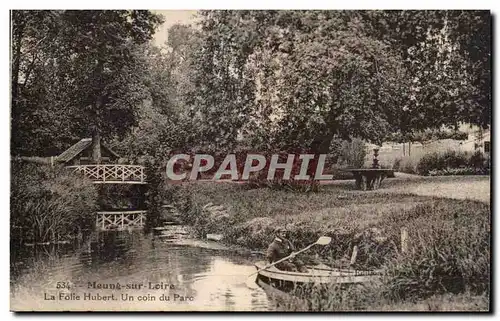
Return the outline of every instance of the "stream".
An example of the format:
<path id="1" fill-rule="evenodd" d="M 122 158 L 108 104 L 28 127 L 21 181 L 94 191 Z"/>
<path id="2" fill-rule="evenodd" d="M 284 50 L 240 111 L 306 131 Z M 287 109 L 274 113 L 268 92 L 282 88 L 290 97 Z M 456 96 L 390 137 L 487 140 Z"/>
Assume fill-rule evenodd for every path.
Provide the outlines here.
<path id="1" fill-rule="evenodd" d="M 188 239 L 182 226 L 172 226 L 157 235 L 146 235 L 140 231 L 101 232 L 77 246 L 26 246 L 11 252 L 11 310 L 19 311 L 23 310 L 54 311 L 70 310 L 87 311 L 91 310 L 122 311 L 268 311 L 273 309 L 264 291 L 257 286 L 249 286 L 256 279 L 247 277 L 256 271 L 253 263 L 259 258 L 245 257 L 211 246 L 209 242 Z"/>

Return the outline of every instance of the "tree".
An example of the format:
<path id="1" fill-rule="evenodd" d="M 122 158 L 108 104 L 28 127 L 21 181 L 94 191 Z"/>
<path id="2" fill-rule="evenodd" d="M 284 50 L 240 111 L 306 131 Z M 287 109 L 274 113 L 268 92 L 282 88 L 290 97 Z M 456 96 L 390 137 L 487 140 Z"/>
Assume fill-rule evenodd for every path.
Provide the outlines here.
<path id="1" fill-rule="evenodd" d="M 203 135 L 208 140 L 216 140 L 218 148 L 223 145 L 234 146 L 238 134 L 243 132 L 247 136 L 262 134 L 266 136 L 264 145 L 285 148 L 311 146 L 315 152 L 327 152 L 334 136 L 347 137 L 355 136 L 378 142 L 390 131 L 400 110 L 400 91 L 405 79 L 400 57 L 382 42 L 367 35 L 363 22 L 348 12 L 296 11 L 257 11 L 227 12 L 204 12 L 201 31 L 203 42 L 198 62 L 197 84 L 201 87 L 196 107 L 203 127 Z"/>
<path id="2" fill-rule="evenodd" d="M 53 140 L 52 138 L 62 131 L 66 124 L 58 117 L 60 108 L 59 104 L 61 91 L 54 83 L 56 76 L 55 56 L 59 43 L 59 32 L 61 28 L 60 11 L 16 11 L 11 12 L 12 39 L 11 44 L 12 53 L 11 62 L 11 102 L 12 126 L 11 145 L 13 154 L 43 155 L 43 146 L 49 150 L 44 151 L 49 155 L 62 147 L 59 143 L 64 144 L 66 139 Z"/>
<path id="3" fill-rule="evenodd" d="M 454 128 L 460 123 L 469 123 L 485 128 L 491 124 L 491 82 L 490 78 L 491 36 L 490 32 L 491 16 L 489 11 L 410 11 L 404 11 L 363 11 L 358 13 L 372 26 L 370 32 L 374 37 L 388 42 L 399 51 L 404 59 L 405 67 L 412 78 L 411 85 L 408 89 L 409 98 L 402 115 L 400 128 L 403 135 L 431 128 L 439 128 L 443 125 Z"/>
<path id="4" fill-rule="evenodd" d="M 218 149 L 232 149 L 240 143 L 239 136 L 243 136 L 245 143 L 263 148 L 287 148 L 309 146 L 316 152 L 327 152 L 333 138 L 350 139 L 355 136 L 378 144 L 395 132 L 409 138 L 414 132 L 446 126 L 455 127 L 462 121 L 488 126 L 491 109 L 489 95 L 489 37 L 480 35 L 489 25 L 489 14 L 484 12 L 453 11 L 212 11 L 201 13 L 200 33 L 202 41 L 194 60 L 196 90 L 193 94 L 194 116 L 200 125 L 199 140 Z"/>
<path id="5" fill-rule="evenodd" d="M 92 136 L 94 161 L 99 162 L 100 158 L 100 144 L 101 134 L 114 134 L 123 135 L 124 131 L 135 123 L 134 111 L 137 106 L 145 97 L 140 78 L 140 48 L 134 46 L 143 44 L 150 40 L 157 26 L 161 21 L 160 17 L 147 11 L 117 11 L 67 11 L 63 17 L 66 26 L 65 33 L 66 54 L 64 58 L 65 71 L 72 82 L 70 86 L 73 96 L 80 100 L 73 102 L 91 123 L 86 126 L 91 128 Z"/>
<path id="6" fill-rule="evenodd" d="M 193 127 L 197 124 L 190 118 L 188 101 L 191 99 L 190 94 L 195 90 L 191 75 L 191 61 L 198 42 L 198 35 L 195 29 L 189 26 L 175 24 L 168 31 L 168 42 L 161 48 L 150 45 L 146 50 L 144 74 L 145 83 L 148 99 L 142 103 L 137 114 L 137 124 L 125 138 L 116 141 L 117 148 L 130 158 L 133 159 L 143 155 L 157 156 L 159 158 L 164 157 L 173 149 L 181 149 L 194 143 Z"/>
<path id="7" fill-rule="evenodd" d="M 13 50 L 20 55 L 14 55 L 12 81 L 18 85 L 21 79 L 31 75 L 25 72 L 21 78 L 17 71 L 22 64 L 17 62 L 28 60 L 28 45 L 41 38 L 35 52 L 40 53 L 34 63 L 34 70 L 37 70 L 37 81 L 28 83 L 31 87 L 21 94 L 18 86 L 12 86 L 13 106 L 13 124 L 17 124 L 25 131 L 33 133 L 39 130 L 40 124 L 23 124 L 26 119 L 37 118 L 41 115 L 51 120 L 56 126 L 46 129 L 50 138 L 58 137 L 58 129 L 64 128 L 65 135 L 80 137 L 92 133 L 95 161 L 99 161 L 99 146 L 101 137 L 122 136 L 129 127 L 135 123 L 135 114 L 137 106 L 144 98 L 143 80 L 141 73 L 143 45 L 151 38 L 157 25 L 162 21 L 160 17 L 148 11 L 134 10 L 108 10 L 106 11 L 19 11 L 13 13 Z M 35 105 L 27 111 L 27 118 L 21 117 L 23 110 L 19 103 L 23 99 L 25 106 Z M 20 145 L 24 141 L 18 141 L 16 145 Z M 26 30 L 31 31 L 27 37 Z M 37 27 L 26 28 L 38 24 Z"/>

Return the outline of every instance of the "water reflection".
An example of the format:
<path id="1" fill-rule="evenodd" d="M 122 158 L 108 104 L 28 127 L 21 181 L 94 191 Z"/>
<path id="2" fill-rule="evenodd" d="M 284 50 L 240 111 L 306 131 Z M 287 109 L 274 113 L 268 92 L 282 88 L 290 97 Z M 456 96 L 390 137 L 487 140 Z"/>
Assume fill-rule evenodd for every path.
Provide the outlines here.
<path id="1" fill-rule="evenodd" d="M 231 256 L 224 252 L 178 244 L 174 238 L 157 238 L 137 232 L 108 232 L 97 235 L 74 251 L 58 256 L 57 261 L 41 257 L 36 258 L 37 268 L 21 268 L 20 277 L 14 283 L 11 304 L 12 309 L 62 310 L 66 309 L 85 310 L 182 310 L 241 311 L 245 310 L 268 311 L 269 303 L 265 294 L 260 288 L 250 289 L 245 284 L 248 275 L 255 271 L 253 265 L 242 257 Z M 44 293 L 56 295 L 60 292 L 55 285 L 56 281 L 71 281 L 78 286 L 69 290 L 82 298 L 86 295 L 113 296 L 111 301 L 97 301 L 79 300 L 57 301 L 44 300 Z M 117 284 L 138 287 L 133 289 L 100 289 L 92 287 L 94 281 L 98 284 Z M 138 301 L 142 299 L 151 298 L 147 301 Z M 41 277 L 35 275 L 43 271 Z M 131 296 L 135 297 L 133 301 L 129 300 Z"/>

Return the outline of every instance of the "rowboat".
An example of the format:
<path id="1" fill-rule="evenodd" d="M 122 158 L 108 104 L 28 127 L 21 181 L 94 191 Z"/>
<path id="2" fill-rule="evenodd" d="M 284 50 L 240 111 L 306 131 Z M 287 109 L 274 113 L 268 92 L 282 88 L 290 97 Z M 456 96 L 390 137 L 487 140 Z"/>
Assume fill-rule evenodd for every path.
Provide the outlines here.
<path id="1" fill-rule="evenodd" d="M 263 261 L 255 263 L 255 267 L 260 270 L 257 274 L 256 283 L 263 288 L 266 289 L 270 286 L 281 291 L 288 292 L 299 286 L 306 286 L 311 287 L 330 284 L 339 284 L 344 285 L 365 283 L 377 281 L 381 275 L 381 271 L 369 271 L 350 269 L 332 268 L 322 264 L 315 266 L 307 266 L 308 272 L 306 273 L 279 270 L 274 266 L 264 269 L 268 264 Z"/>

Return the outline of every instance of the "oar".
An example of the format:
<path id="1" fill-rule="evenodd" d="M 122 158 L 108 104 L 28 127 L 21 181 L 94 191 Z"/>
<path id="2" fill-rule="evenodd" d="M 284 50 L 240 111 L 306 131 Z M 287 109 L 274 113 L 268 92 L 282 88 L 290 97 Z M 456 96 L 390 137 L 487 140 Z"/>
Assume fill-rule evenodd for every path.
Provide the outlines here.
<path id="1" fill-rule="evenodd" d="M 248 276 L 248 278 L 249 278 L 254 275 L 275 265 L 288 259 L 291 257 L 301 253 L 309 249 L 315 245 L 327 245 L 331 242 L 331 238 L 330 237 L 322 236 L 314 243 L 299 251 L 293 253 L 288 256 L 270 264 L 265 267 L 260 269 Z"/>

